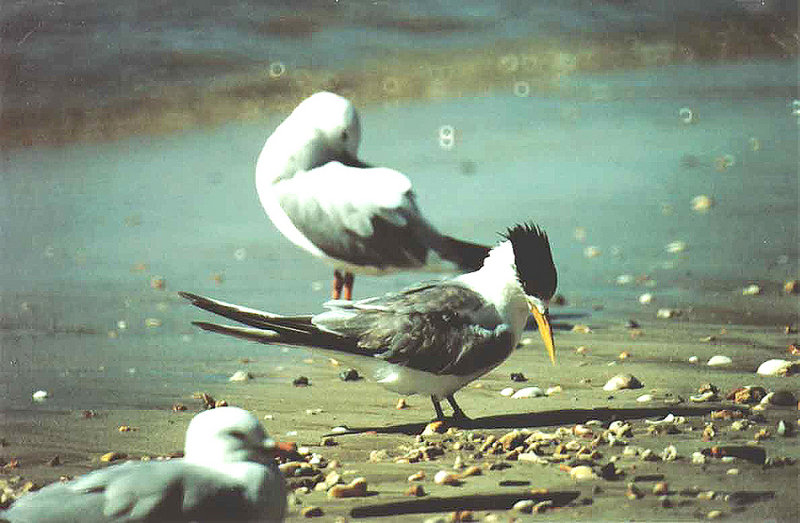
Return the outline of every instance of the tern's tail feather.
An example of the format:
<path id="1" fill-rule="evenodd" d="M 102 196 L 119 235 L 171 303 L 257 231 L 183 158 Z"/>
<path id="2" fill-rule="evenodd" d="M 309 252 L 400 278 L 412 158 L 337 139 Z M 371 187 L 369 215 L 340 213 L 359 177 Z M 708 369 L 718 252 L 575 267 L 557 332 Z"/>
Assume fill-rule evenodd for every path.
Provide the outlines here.
<path id="1" fill-rule="evenodd" d="M 185 292 L 178 292 L 181 296 L 200 308 L 251 327 L 247 328 L 221 325 L 203 322 L 194 322 L 195 325 L 205 330 L 233 336 L 263 343 L 268 343 L 321 348 L 361 355 L 373 355 L 357 347 L 356 340 L 320 329 L 313 325 L 311 316 L 282 316 L 220 301 Z"/>
<path id="2" fill-rule="evenodd" d="M 480 269 L 490 250 L 489 247 L 460 240 L 446 235 L 442 235 L 439 242 L 434 248 L 441 258 L 445 259 L 458 265 L 461 270 L 471 272 Z"/>

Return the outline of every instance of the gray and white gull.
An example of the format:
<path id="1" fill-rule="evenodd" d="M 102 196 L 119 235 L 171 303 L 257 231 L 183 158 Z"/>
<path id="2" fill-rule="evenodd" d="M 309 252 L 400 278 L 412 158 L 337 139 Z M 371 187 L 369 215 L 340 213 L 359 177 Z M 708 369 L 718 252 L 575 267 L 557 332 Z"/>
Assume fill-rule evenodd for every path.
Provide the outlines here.
<path id="1" fill-rule="evenodd" d="M 334 266 L 333 299 L 351 299 L 355 273 L 378 275 L 404 270 L 443 271 L 461 272 L 478 270 L 488 252 L 488 247 L 458 240 L 440 233 L 425 218 L 419 208 L 409 179 L 398 171 L 384 167 L 372 167 L 359 160 L 358 153 L 361 132 L 358 114 L 350 101 L 330 92 L 318 92 L 301 102 L 267 139 L 258 159 L 256 170 L 256 187 L 262 206 L 278 230 L 292 243 Z"/>
<path id="2" fill-rule="evenodd" d="M 384 387 L 400 394 L 421 394 L 430 396 L 438 419 L 445 418 L 440 403 L 444 398 L 450 403 L 455 418 L 467 418 L 452 396 L 459 389 L 502 363 L 519 343 L 529 315 L 534 316 L 551 361 L 555 363 L 554 342 L 548 318 L 547 304 L 557 287 L 557 273 L 546 233 L 536 226 L 525 224 L 510 228 L 504 236 L 505 240 L 492 249 L 479 270 L 450 279 L 417 285 L 396 293 L 357 301 L 333 300 L 323 304 L 329 310 L 315 315 L 284 316 L 256 310 L 184 292 L 179 293 L 198 307 L 241 323 L 247 327 L 200 322 L 193 323 L 206 330 L 264 343 L 309 347 L 326 351 L 333 357 L 358 369 Z"/>
<path id="3" fill-rule="evenodd" d="M 192 419 L 186 433 L 184 457 L 165 461 L 128 462 L 95 471 L 65 483 L 55 483 L 20 498 L 8 509 L 0 512 L 0 519 L 12 522 L 43 522 L 180 521 L 283 521 L 286 510 L 286 486 L 274 458 L 282 446 L 270 438 L 257 418 L 248 411 L 235 407 L 221 407 L 200 413 Z"/>

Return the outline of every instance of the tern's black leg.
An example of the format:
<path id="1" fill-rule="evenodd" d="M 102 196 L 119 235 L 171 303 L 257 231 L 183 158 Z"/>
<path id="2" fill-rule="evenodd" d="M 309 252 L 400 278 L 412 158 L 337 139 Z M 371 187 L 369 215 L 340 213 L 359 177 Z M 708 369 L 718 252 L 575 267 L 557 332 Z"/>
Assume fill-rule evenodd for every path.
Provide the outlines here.
<path id="1" fill-rule="evenodd" d="M 350 272 L 345 272 L 344 276 L 343 287 L 343 300 L 352 300 L 352 292 L 354 281 L 354 274 Z"/>
<path id="2" fill-rule="evenodd" d="M 439 420 L 444 420 L 444 414 L 439 401 L 433 396 L 431 396 L 431 400 L 436 413 L 436 419 Z"/>
<path id="3" fill-rule="evenodd" d="M 467 416 L 456 402 L 454 397 L 452 394 L 445 397 L 453 409 L 453 417 L 456 419 L 465 420 L 469 420 L 468 416 Z"/>

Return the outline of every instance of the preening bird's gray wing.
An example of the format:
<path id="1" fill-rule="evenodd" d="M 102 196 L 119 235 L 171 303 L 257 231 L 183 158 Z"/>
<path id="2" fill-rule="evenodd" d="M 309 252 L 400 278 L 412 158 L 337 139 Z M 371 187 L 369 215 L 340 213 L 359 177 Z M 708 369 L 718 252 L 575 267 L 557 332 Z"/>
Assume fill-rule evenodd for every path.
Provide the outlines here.
<path id="1" fill-rule="evenodd" d="M 509 355 L 514 345 L 514 336 L 508 325 L 504 324 L 496 310 L 481 295 L 466 287 L 452 282 L 443 282 L 419 286 L 400 293 L 349 304 L 334 304 L 331 311 L 315 316 L 312 321 L 318 327 L 358 339 L 358 346 L 389 362 L 437 374 L 467 375 L 496 365 Z"/>
<path id="2" fill-rule="evenodd" d="M 365 168 L 348 166 L 338 162 L 330 162 L 311 170 L 300 172 L 290 179 L 282 180 L 274 185 L 273 191 L 281 207 L 298 230 L 328 256 L 357 265 L 375 267 L 379 269 L 394 267 L 409 268 L 422 266 L 427 259 L 429 238 L 436 234 L 420 213 L 409 181 L 402 173 L 386 168 Z"/>

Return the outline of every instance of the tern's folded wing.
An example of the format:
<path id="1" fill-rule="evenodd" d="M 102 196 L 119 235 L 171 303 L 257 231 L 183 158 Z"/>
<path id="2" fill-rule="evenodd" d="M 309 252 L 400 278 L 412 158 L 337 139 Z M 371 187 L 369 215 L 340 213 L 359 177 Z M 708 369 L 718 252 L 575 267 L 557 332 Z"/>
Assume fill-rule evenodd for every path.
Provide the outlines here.
<path id="1" fill-rule="evenodd" d="M 509 326 L 502 322 L 498 313 L 481 295 L 463 286 L 451 283 L 436 283 L 416 287 L 402 293 L 337 307 L 333 305 L 331 311 L 315 316 L 312 322 L 320 328 L 358 339 L 358 346 L 389 362 L 437 374 L 469 375 L 495 366 L 507 358 L 514 346 L 514 335 Z"/>
<path id="2" fill-rule="evenodd" d="M 361 266 L 371 266 L 381 269 L 394 267 L 401 268 L 421 267 L 425 263 L 431 236 L 436 234 L 420 214 L 409 180 L 399 172 L 385 168 L 355 168 L 336 162 L 330 162 L 320 167 L 296 174 L 293 178 L 275 183 L 274 192 L 281 207 L 299 231 L 328 256 Z"/>

